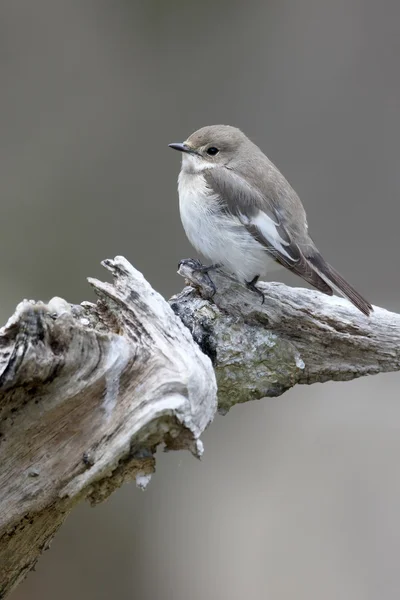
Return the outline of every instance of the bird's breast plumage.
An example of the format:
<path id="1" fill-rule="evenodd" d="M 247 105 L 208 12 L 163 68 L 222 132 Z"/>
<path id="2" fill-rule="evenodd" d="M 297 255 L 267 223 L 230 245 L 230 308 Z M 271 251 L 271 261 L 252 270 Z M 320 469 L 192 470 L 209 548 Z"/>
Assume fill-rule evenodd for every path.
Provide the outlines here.
<path id="1" fill-rule="evenodd" d="M 264 276 L 270 269 L 272 262 L 265 250 L 248 232 L 239 218 L 222 210 L 220 198 L 208 186 L 203 173 L 189 173 L 183 170 L 179 174 L 178 184 L 180 215 L 185 232 L 189 240 L 199 253 L 213 263 L 222 264 L 228 271 L 234 273 L 241 281 L 250 280 L 257 275 Z"/>

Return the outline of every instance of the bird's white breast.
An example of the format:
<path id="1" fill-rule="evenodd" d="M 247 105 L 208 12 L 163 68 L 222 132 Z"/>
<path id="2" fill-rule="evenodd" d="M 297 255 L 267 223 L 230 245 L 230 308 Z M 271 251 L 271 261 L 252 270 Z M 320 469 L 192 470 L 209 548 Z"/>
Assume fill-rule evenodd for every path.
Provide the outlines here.
<path id="1" fill-rule="evenodd" d="M 218 207 L 218 201 L 217 197 L 211 194 L 207 186 L 203 175 L 188 173 L 181 171 L 179 176 L 178 185 L 180 214 L 183 226 L 187 236 L 192 245 L 207 258 L 212 260 L 215 249 L 216 242 L 215 237 L 215 219 L 217 219 L 216 210 Z"/>
<path id="2" fill-rule="evenodd" d="M 239 219 L 232 215 L 227 215 L 221 211 L 219 197 L 208 188 L 204 175 L 200 172 L 195 173 L 181 170 L 178 181 L 179 203 L 182 223 L 189 240 L 196 250 L 213 263 L 222 264 L 228 271 L 234 273 L 241 281 L 249 281 L 257 275 L 264 277 L 272 261 L 261 244 L 254 239 Z"/>

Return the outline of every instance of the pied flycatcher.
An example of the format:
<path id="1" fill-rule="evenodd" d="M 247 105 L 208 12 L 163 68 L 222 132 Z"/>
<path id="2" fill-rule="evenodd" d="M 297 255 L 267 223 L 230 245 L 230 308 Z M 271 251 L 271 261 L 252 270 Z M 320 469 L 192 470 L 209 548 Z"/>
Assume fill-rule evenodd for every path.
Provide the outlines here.
<path id="1" fill-rule="evenodd" d="M 202 128 L 194 133 L 183 143 L 171 143 L 170 147 L 183 152 L 182 165 L 178 180 L 179 204 L 182 223 L 189 241 L 200 253 L 214 264 L 204 270 L 218 266 L 234 275 L 251 289 L 263 296 L 255 285 L 260 277 L 264 278 L 271 266 L 271 261 L 275 261 L 294 272 L 322 292 L 332 296 L 334 290 L 345 296 L 365 315 L 369 315 L 373 307 L 342 278 L 340 274 L 323 259 L 309 234 L 305 210 L 297 194 L 280 172 L 261 150 L 238 129 L 230 126 L 216 125 Z"/>

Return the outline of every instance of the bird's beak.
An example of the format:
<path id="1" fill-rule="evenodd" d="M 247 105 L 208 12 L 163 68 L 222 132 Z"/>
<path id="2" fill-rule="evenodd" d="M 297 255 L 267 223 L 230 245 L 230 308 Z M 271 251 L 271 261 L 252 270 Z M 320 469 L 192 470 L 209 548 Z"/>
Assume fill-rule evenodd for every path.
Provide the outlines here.
<path id="1" fill-rule="evenodd" d="M 172 143 L 168 145 L 169 147 L 179 151 L 181 152 L 190 153 L 194 153 L 194 151 L 190 146 L 185 143 Z"/>

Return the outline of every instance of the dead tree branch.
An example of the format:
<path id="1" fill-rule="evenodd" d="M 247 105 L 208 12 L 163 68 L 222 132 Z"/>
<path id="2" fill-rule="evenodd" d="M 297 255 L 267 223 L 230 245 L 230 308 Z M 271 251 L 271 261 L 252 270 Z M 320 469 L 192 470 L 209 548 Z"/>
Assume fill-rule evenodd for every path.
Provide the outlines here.
<path id="1" fill-rule="evenodd" d="M 211 275 L 218 292 L 211 298 L 212 286 L 208 277 L 197 273 L 195 261 L 184 261 L 179 270 L 191 285 L 167 303 L 123 257 L 103 262 L 113 275 L 113 284 L 90 280 L 99 298 L 97 304 L 71 305 L 57 297 L 47 304 L 22 301 L 0 334 L 0 598 L 5 597 L 34 565 L 75 503 L 86 498 L 95 505 L 130 478 L 144 488 L 154 470 L 154 451 L 161 442 L 169 449 L 189 449 L 196 457 L 202 454 L 201 434 L 214 417 L 218 383 L 218 407 L 223 413 L 239 402 L 281 394 L 295 384 L 348 379 L 400 369 L 400 316 L 376 307 L 369 319 L 345 301 L 305 289 L 295 289 L 276 283 L 264 284 L 265 302 L 220 271 Z"/>

